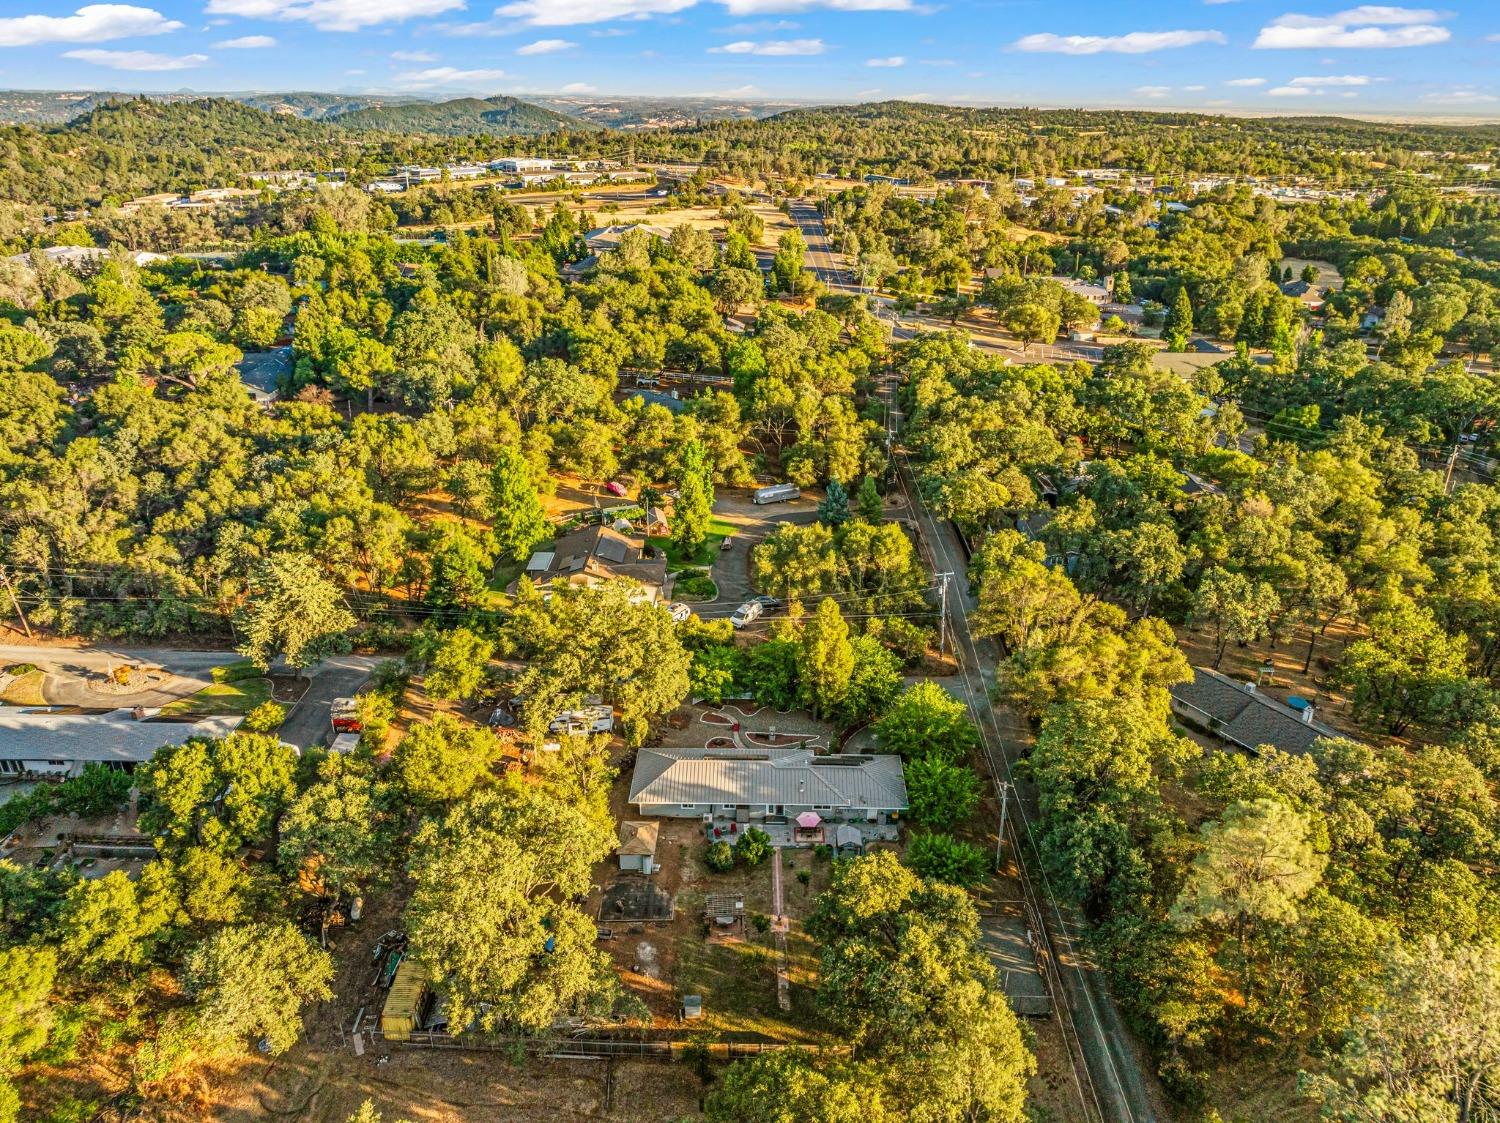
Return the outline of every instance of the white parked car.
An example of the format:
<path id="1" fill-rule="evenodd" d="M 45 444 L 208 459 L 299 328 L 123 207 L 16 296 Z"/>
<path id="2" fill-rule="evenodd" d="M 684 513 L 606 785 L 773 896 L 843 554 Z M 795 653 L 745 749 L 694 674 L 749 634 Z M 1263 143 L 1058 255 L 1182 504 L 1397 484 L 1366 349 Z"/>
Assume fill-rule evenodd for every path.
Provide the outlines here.
<path id="1" fill-rule="evenodd" d="M 731 617 L 731 624 L 736 629 L 743 629 L 760 617 L 763 611 L 763 605 L 756 601 L 750 601 L 742 604 Z"/>

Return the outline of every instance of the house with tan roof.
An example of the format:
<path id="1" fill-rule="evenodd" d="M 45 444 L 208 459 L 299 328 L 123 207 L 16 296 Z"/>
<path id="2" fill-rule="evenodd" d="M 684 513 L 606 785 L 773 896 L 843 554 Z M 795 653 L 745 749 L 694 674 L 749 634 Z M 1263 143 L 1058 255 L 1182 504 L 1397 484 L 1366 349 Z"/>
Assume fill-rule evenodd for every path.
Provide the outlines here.
<path id="1" fill-rule="evenodd" d="M 704 748 L 643 748 L 638 753 L 628 800 L 645 816 L 672 818 L 717 818 L 744 821 L 793 819 L 812 811 L 821 821 L 882 824 L 894 821 L 909 806 L 901 759 L 893 754 L 817 754 L 807 748 Z"/>

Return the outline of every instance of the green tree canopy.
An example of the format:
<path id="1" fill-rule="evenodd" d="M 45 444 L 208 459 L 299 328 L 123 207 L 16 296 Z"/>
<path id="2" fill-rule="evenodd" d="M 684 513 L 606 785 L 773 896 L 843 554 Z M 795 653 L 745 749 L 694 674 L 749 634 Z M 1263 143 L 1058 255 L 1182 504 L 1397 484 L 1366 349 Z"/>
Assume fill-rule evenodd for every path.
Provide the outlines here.
<path id="1" fill-rule="evenodd" d="M 251 576 L 245 604 L 236 613 L 236 625 L 241 635 L 239 651 L 263 669 L 279 658 L 298 670 L 348 648 L 347 632 L 356 624 L 336 586 L 324 577 L 313 560 L 305 555 L 284 553 L 269 556 L 256 567 Z"/>
<path id="2" fill-rule="evenodd" d="M 330 956 L 285 921 L 268 921 L 224 928 L 209 937 L 190 952 L 182 970 L 186 989 L 197 1001 L 199 1029 L 212 1045 L 226 1049 L 257 1036 L 265 1039 L 272 1055 L 280 1055 L 295 1043 L 302 1030 L 302 1008 L 307 1002 L 331 1000 L 334 965 Z"/>

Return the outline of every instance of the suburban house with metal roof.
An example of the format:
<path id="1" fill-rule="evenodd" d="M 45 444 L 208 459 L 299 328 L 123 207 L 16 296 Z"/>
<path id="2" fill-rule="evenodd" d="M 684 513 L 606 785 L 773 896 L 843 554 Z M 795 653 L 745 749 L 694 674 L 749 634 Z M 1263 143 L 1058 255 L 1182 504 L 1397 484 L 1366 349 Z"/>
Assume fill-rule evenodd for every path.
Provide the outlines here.
<path id="1" fill-rule="evenodd" d="M 885 824 L 896 820 L 908 805 L 901 761 L 897 755 L 834 754 L 820 756 L 805 748 L 645 748 L 638 752 L 629 797 L 643 815 L 673 818 L 717 818 L 745 822 L 769 819 L 790 819 L 812 811 L 823 821 Z"/>
<path id="2" fill-rule="evenodd" d="M 1268 745 L 1282 752 L 1305 754 L 1317 740 L 1328 738 L 1349 738 L 1315 719 L 1313 705 L 1305 702 L 1300 710 L 1276 701 L 1258 690 L 1254 684 L 1237 681 L 1208 668 L 1194 668 L 1194 680 L 1173 686 L 1170 691 L 1172 708 L 1179 717 L 1227 742 L 1253 753 Z"/>
<path id="3" fill-rule="evenodd" d="M 193 720 L 155 720 L 124 708 L 101 713 L 80 711 L 76 708 L 34 708 L 0 707 L 0 774 L 73 776 L 81 773 L 85 764 L 93 761 L 126 772 L 151 759 L 158 747 L 179 745 L 193 738 L 220 738 L 228 735 L 241 720 L 239 716 L 206 717 Z"/>

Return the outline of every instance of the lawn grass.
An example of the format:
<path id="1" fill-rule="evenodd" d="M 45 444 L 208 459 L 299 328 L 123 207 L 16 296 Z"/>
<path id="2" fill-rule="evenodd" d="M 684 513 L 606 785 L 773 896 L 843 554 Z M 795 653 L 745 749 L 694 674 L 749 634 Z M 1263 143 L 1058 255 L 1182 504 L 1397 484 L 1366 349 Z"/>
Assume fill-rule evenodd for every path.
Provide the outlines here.
<path id="1" fill-rule="evenodd" d="M 688 567 L 708 568 L 712 565 L 720 553 L 722 541 L 737 532 L 738 528 L 733 524 L 714 516 L 709 524 L 707 540 L 691 555 L 685 555 L 671 537 L 648 537 L 647 544 L 665 552 L 668 562 L 668 569 L 673 572 Z"/>
<path id="2" fill-rule="evenodd" d="M 174 717 L 195 716 L 243 715 L 272 698 L 272 683 L 265 677 L 245 677 L 226 682 L 216 682 L 192 695 L 169 703 L 161 708 L 162 716 Z"/>
<path id="3" fill-rule="evenodd" d="M 42 671 L 33 669 L 14 678 L 0 695 L 0 702 L 10 705 L 28 706 L 46 705 L 46 700 L 42 692 L 45 675 Z"/>
<path id="4" fill-rule="evenodd" d="M 210 676 L 212 682 L 223 684 L 232 683 L 244 680 L 262 677 L 265 673 L 249 659 L 242 659 L 235 662 L 212 668 Z"/>
<path id="5" fill-rule="evenodd" d="M 692 602 L 708 602 L 718 598 L 718 589 L 716 583 L 705 573 L 695 571 L 681 574 L 673 588 L 674 599 Z"/>
<path id="6" fill-rule="evenodd" d="M 704 999 L 704 1029 L 770 1040 L 812 1043 L 823 1041 L 811 978 L 816 976 L 807 969 L 812 941 L 800 932 L 791 933 L 788 940 L 792 1009 L 784 1012 L 778 1005 L 775 970 L 777 956 L 772 936 L 756 934 L 752 926 L 745 941 L 711 942 L 695 933 L 680 941 L 674 983 L 679 994 L 700 994 Z"/>

